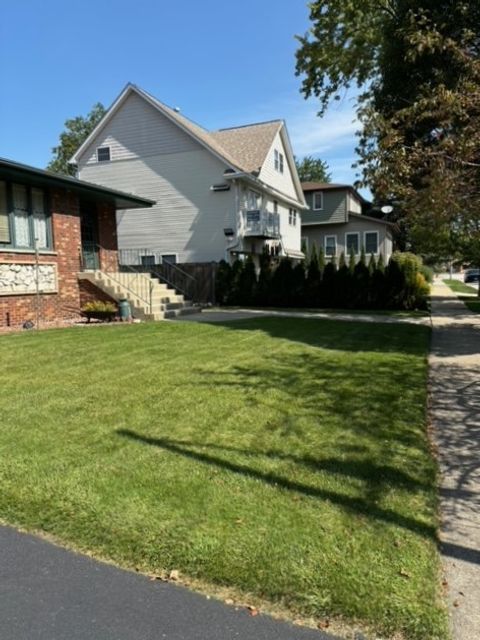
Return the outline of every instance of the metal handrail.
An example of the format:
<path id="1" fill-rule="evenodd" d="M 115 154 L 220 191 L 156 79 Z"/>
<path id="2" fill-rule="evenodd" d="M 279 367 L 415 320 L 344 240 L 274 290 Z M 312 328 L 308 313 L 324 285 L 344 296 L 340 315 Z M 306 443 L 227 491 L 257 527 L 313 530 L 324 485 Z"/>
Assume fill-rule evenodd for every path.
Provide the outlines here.
<path id="1" fill-rule="evenodd" d="M 150 315 L 153 311 L 153 292 L 154 284 L 150 277 L 145 276 L 143 273 L 127 265 L 120 265 L 117 257 L 117 270 L 113 271 L 106 268 L 102 264 L 96 265 L 98 270 L 106 274 L 112 280 L 122 287 L 138 299 L 142 300 L 148 307 Z M 101 245 L 95 244 L 93 246 L 100 251 L 105 250 Z M 85 260 L 82 252 L 81 256 L 82 260 L 82 269 L 85 269 Z M 132 283 L 139 286 L 132 286 Z M 133 281 L 131 277 L 133 274 Z"/>
<path id="2" fill-rule="evenodd" d="M 138 271 L 141 270 L 146 271 L 173 289 L 178 291 L 188 298 L 194 298 L 196 294 L 197 284 L 197 279 L 174 263 L 165 261 L 161 264 L 156 264 L 157 258 L 162 253 L 158 250 L 150 249 L 121 249 L 119 252 L 119 261 L 122 267 L 128 267 Z M 142 261 L 142 258 L 153 258 L 153 262 Z"/>

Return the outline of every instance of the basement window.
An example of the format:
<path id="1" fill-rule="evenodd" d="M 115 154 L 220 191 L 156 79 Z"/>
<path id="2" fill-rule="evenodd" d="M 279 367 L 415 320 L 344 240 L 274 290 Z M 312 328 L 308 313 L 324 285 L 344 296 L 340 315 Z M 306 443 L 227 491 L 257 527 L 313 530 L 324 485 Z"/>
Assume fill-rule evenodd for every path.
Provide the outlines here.
<path id="1" fill-rule="evenodd" d="M 101 147 L 97 148 L 97 161 L 100 162 L 106 162 L 110 161 L 110 148 L 111 147 L 107 146 L 105 147 Z"/>

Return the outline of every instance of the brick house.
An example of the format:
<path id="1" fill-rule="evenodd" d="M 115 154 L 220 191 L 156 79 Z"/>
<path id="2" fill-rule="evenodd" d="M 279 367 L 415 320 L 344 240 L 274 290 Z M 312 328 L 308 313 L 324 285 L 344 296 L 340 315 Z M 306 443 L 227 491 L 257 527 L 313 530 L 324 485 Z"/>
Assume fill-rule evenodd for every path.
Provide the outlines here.
<path id="1" fill-rule="evenodd" d="M 0 158 L 0 329 L 8 327 L 21 327 L 27 320 L 41 325 L 61 323 L 79 317 L 80 306 L 89 299 L 109 299 L 108 295 L 89 280 L 79 277 L 84 268 L 108 272 L 117 270 L 116 210 L 152 207 L 153 201 L 113 189 L 106 188 L 73 178 L 63 176 Z"/>

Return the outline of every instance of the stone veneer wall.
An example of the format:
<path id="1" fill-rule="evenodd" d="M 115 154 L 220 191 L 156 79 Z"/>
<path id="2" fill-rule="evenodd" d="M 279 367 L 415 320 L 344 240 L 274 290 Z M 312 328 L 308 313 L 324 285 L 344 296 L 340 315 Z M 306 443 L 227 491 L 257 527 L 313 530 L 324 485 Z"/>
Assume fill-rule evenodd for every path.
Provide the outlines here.
<path id="1" fill-rule="evenodd" d="M 50 197 L 52 217 L 53 251 L 41 254 L 39 258 L 44 280 L 49 280 L 52 266 L 56 271 L 56 291 L 50 293 L 44 292 L 37 298 L 35 289 L 29 294 L 21 293 L 20 288 L 21 277 L 18 275 L 18 289 L 14 295 L 0 295 L 0 327 L 21 327 L 24 322 L 28 320 L 35 322 L 38 303 L 39 309 L 40 324 L 52 324 L 80 318 L 81 297 L 80 284 L 77 274 L 80 270 L 81 260 L 81 237 L 79 203 L 77 195 L 63 190 L 50 190 Z M 116 231 L 115 212 L 112 206 L 99 204 L 99 239 L 105 250 L 100 252 L 100 266 L 110 266 L 116 264 Z M 20 265 L 20 273 L 27 274 L 23 265 L 35 263 L 34 253 L 0 251 L 0 268 L 4 268 L 4 273 L 13 272 L 11 265 Z"/>

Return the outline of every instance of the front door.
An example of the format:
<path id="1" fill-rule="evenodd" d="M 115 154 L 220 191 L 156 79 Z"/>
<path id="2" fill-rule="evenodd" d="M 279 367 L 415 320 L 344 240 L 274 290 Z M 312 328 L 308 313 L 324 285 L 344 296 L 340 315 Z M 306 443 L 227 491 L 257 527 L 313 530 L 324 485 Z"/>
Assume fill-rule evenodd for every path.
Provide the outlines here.
<path id="1" fill-rule="evenodd" d="M 88 270 L 94 270 L 99 269 L 99 254 L 96 211 L 94 205 L 86 203 L 81 203 L 80 207 L 81 221 L 81 233 L 82 261 L 83 269 Z"/>

